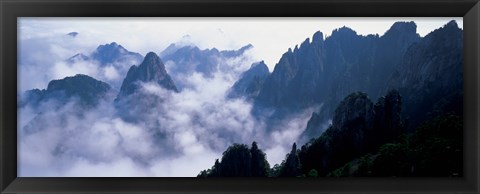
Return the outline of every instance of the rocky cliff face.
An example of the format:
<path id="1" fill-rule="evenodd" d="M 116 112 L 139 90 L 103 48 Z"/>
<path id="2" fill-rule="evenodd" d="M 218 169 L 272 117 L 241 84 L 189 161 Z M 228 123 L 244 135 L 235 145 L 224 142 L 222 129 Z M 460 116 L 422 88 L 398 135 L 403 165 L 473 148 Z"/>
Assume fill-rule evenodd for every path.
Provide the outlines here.
<path id="1" fill-rule="evenodd" d="M 85 61 L 94 60 L 98 62 L 100 66 L 105 66 L 112 65 L 118 68 L 126 64 L 129 66 L 134 64 L 138 64 L 142 61 L 143 57 L 141 54 L 134 52 L 129 51 L 121 45 L 116 43 L 117 42 L 113 42 L 108 44 L 100 45 L 89 55 L 86 55 L 82 53 L 79 53 L 67 59 L 66 61 L 71 64 L 78 62 Z"/>
<path id="2" fill-rule="evenodd" d="M 87 64 L 98 64 L 98 68 L 96 72 L 97 78 L 107 82 L 114 88 L 117 90 L 121 87 L 121 77 L 125 75 L 130 67 L 133 65 L 137 65 L 142 62 L 143 58 L 141 54 L 134 52 L 129 51 L 121 45 L 115 42 L 112 43 L 101 45 L 96 48 L 92 53 L 88 54 L 79 53 L 65 60 L 66 64 L 72 66 L 83 66 Z"/>
<path id="3" fill-rule="evenodd" d="M 115 104 L 119 115 L 124 119 L 128 121 L 134 122 L 146 119 L 147 115 L 154 114 L 156 108 L 169 96 L 168 92 L 179 92 L 175 84 L 167 72 L 163 63 L 156 53 L 150 52 L 145 57 L 142 63 L 138 66 L 132 66 L 129 70 L 123 82 L 120 90 L 115 100 Z M 151 84 L 155 87 L 159 87 L 165 89 L 166 93 L 156 94 L 150 92 L 146 92 L 145 87 L 146 84 Z"/>
<path id="4" fill-rule="evenodd" d="M 312 43 L 308 39 L 292 51 L 291 49 L 283 55 L 270 76 L 266 80 L 264 85 L 255 101 L 256 105 L 262 107 L 269 107 L 293 109 L 300 107 L 304 107 L 316 103 L 322 94 L 322 86 L 323 74 L 325 74 L 325 69 L 324 58 L 325 56 L 323 40 L 323 34 L 319 32 L 314 36 Z"/>
<path id="5" fill-rule="evenodd" d="M 337 108 L 334 114 L 332 121 L 332 126 L 337 129 L 352 128 L 358 128 L 362 129 L 371 128 L 373 125 L 373 116 L 374 118 L 373 104 L 369 98 L 365 93 L 358 92 L 351 94 L 344 99 Z"/>
<path id="6" fill-rule="evenodd" d="M 416 25 L 412 22 L 397 22 L 382 36 L 375 35 L 363 36 L 359 35 L 354 31 L 345 27 L 333 31 L 331 36 L 324 39 L 321 32 L 315 33 L 311 42 L 309 38 L 299 46 L 284 54 L 269 77 L 268 77 L 254 102 L 257 108 L 287 109 L 293 111 L 314 105 L 323 104 L 322 110 L 318 113 L 325 119 L 331 116 L 339 102 L 348 94 L 357 91 L 363 91 L 374 98 L 379 97 L 383 90 L 385 81 L 390 75 L 398 61 L 403 55 L 408 47 L 420 39 L 416 31 Z"/>
<path id="7" fill-rule="evenodd" d="M 150 52 L 146 56 L 142 63 L 138 66 L 132 66 L 129 70 L 122 84 L 118 97 L 119 98 L 135 93 L 140 88 L 142 83 L 154 83 L 166 89 L 171 91 L 178 92 L 178 91 L 173 81 L 166 71 L 163 63 L 156 53 Z"/>
<path id="8" fill-rule="evenodd" d="M 202 50 L 195 46 L 181 46 L 172 44 L 159 54 L 160 56 L 165 63 L 169 72 L 172 76 L 179 90 L 181 90 L 186 87 L 189 87 L 189 83 L 180 78 L 190 76 L 194 73 L 198 73 L 207 78 L 212 78 L 216 72 L 231 72 L 235 68 L 226 63 L 228 60 L 232 60 L 245 54 L 245 52 L 254 47 L 249 44 L 237 50 L 221 51 L 215 48 Z"/>
<path id="9" fill-rule="evenodd" d="M 233 98 L 245 97 L 247 99 L 251 99 L 257 96 L 265 81 L 269 74 L 269 70 L 265 63 L 263 61 L 255 63 L 250 67 L 250 69 L 243 73 L 238 81 L 236 81 L 230 90 L 228 97 Z"/>
<path id="10" fill-rule="evenodd" d="M 113 92 L 112 88 L 106 83 L 97 80 L 93 78 L 86 75 L 79 74 L 74 76 L 58 80 L 53 80 L 49 82 L 47 89 L 40 90 L 36 89 L 26 91 L 24 96 L 20 101 L 20 106 L 30 105 L 31 106 L 36 107 L 41 104 L 49 101 L 56 102 L 52 104 L 62 105 L 74 100 L 82 105 L 89 107 L 93 106 L 99 103 L 99 101 L 111 96 Z"/>
<path id="11" fill-rule="evenodd" d="M 404 98 L 402 114 L 409 121 L 405 123 L 410 130 L 419 125 L 422 120 L 433 117 L 438 112 L 453 111 L 462 113 L 463 79 L 463 38 L 462 31 L 453 20 L 443 27 L 434 31 L 422 38 L 416 32 L 416 24 L 412 22 L 396 22 L 383 36 L 375 35 L 361 36 L 351 29 L 344 27 L 333 31 L 331 36 L 324 39 L 320 32 L 315 33 L 312 40 L 308 39 L 298 47 L 285 53 L 280 60 L 271 74 L 266 80 L 258 95 L 254 100 L 254 114 L 261 115 L 262 111 L 267 112 L 274 111 L 273 117 L 281 118 L 293 112 L 317 105 L 323 105 L 316 113 L 315 121 L 309 127 L 308 134 L 318 134 L 321 123 L 325 123 L 332 117 L 337 106 L 344 97 L 352 92 L 361 91 L 375 99 L 388 91 L 397 89 Z"/>
<path id="12" fill-rule="evenodd" d="M 462 114 L 463 110 L 463 36 L 463 32 L 458 26 L 455 21 L 451 21 L 443 27 L 436 30 L 427 35 L 420 41 L 409 48 L 392 75 L 388 82 L 388 88 L 397 88 L 404 97 L 404 102 L 405 106 L 404 115 L 408 117 L 408 127 L 411 129 L 419 125 L 421 121 L 427 118 L 432 118 L 440 112 L 453 111 Z"/>

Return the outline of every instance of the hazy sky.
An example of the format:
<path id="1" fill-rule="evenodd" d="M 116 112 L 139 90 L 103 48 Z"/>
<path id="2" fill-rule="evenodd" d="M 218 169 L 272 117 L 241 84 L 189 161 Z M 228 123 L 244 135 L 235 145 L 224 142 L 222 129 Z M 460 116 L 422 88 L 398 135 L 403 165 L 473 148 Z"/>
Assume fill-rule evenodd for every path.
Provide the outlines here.
<path id="1" fill-rule="evenodd" d="M 350 27 L 361 35 L 374 34 L 383 35 L 395 21 L 414 21 L 417 25 L 417 31 L 422 37 L 433 30 L 442 26 L 450 20 L 456 20 L 459 26 L 463 27 L 463 18 L 40 18 L 36 18 L 22 18 L 18 20 L 19 36 L 21 40 L 42 37 L 60 36 L 72 32 L 78 32 L 77 41 L 72 44 L 71 52 L 86 52 L 91 51 L 99 45 L 115 41 L 131 51 L 139 52 L 144 55 L 149 51 L 160 52 L 171 43 L 192 43 L 203 49 L 216 47 L 221 50 L 228 50 L 237 49 L 250 43 L 255 47 L 255 57 L 259 60 L 265 60 L 271 71 L 284 52 L 310 37 L 317 31 L 321 31 L 325 36 L 329 36 L 332 30 L 345 26 Z"/>

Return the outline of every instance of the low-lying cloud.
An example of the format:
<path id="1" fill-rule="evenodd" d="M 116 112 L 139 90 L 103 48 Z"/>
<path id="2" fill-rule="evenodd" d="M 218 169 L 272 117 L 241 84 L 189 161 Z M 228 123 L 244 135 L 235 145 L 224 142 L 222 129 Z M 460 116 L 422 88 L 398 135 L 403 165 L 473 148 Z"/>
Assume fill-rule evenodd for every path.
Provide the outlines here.
<path id="1" fill-rule="evenodd" d="M 19 119 L 21 128 L 19 135 L 19 176 L 140 176 L 196 176 L 200 171 L 211 167 L 216 159 L 221 157 L 226 148 L 234 143 L 251 144 L 254 140 L 267 154 L 267 158 L 271 164 L 280 163 L 304 128 L 311 113 L 310 110 L 285 120 L 274 126 L 275 131 L 267 132 L 265 122 L 251 115 L 252 103 L 243 99 L 230 99 L 225 97 L 229 89 L 238 78 L 255 60 L 246 54 L 240 57 L 219 60 L 220 66 L 229 66 L 228 70 L 219 70 L 210 77 L 195 73 L 180 78 L 188 85 L 178 94 L 152 83 L 143 83 L 141 88 L 131 101 L 135 101 L 136 111 L 115 106 L 112 98 L 101 101 L 99 105 L 93 108 L 85 109 L 78 106 L 78 102 L 74 100 L 58 109 L 49 109 L 56 106 L 53 101 L 43 105 L 43 113 L 37 113 L 27 106 L 20 109 Z M 124 111 L 133 112 L 137 118 L 135 121 L 127 121 L 121 116 Z M 98 74 L 94 68 L 87 68 L 86 74 Z M 70 64 L 59 62 L 63 69 Z M 59 71 L 66 73 L 69 69 Z M 69 73 L 77 72 L 76 68 Z M 135 98 L 142 95 L 145 98 Z M 95 63 L 83 64 L 87 66 Z"/>

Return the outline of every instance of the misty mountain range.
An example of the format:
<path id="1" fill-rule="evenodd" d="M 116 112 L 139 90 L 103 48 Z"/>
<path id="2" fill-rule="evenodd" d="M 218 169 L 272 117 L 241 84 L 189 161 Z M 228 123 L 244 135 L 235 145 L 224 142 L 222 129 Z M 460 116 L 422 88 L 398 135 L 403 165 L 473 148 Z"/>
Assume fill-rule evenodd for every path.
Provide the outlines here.
<path id="1" fill-rule="evenodd" d="M 240 68 L 225 63 L 240 57 L 254 46 L 247 45 L 237 50 L 221 51 L 215 48 L 202 50 L 195 46 L 183 46 L 172 44 L 160 53 L 150 52 L 145 56 L 128 50 L 115 42 L 98 46 L 90 55 L 79 53 L 65 60 L 69 63 L 96 61 L 103 67 L 113 66 L 124 80 L 117 83 L 108 83 L 82 74 L 51 81 L 46 89 L 35 89 L 26 91 L 19 100 L 19 108 L 29 106 L 39 115 L 51 109 L 51 102 L 58 108 L 77 101 L 78 110 L 94 107 L 103 102 L 114 105 L 116 112 L 124 121 L 135 123 L 148 121 L 142 118 L 178 93 L 196 89 L 191 80 L 185 78 L 198 75 L 206 79 L 213 79 L 215 75 L 235 71 L 239 76 L 223 98 L 230 100 L 242 99 L 252 104 L 251 114 L 257 119 L 265 122 L 267 133 L 273 133 L 283 120 L 313 107 L 310 117 L 297 142 L 301 147 L 298 152 L 295 144 L 283 163 L 273 172 L 265 161 L 265 154 L 254 144 L 249 152 L 248 146 L 237 145 L 229 150 L 238 150 L 239 155 L 255 152 L 255 158 L 248 159 L 247 166 L 256 165 L 255 169 L 261 168 L 262 176 L 296 176 L 308 174 L 313 168 L 318 175 L 325 176 L 342 165 L 366 154 L 377 151 L 381 145 L 393 141 L 402 134 L 414 133 L 422 123 L 447 113 L 463 114 L 463 31 L 453 21 L 421 38 L 417 33 L 415 22 L 397 22 L 383 35 L 359 35 L 347 26 L 335 30 L 326 38 L 321 31 L 314 33 L 312 39 L 307 38 L 304 42 L 285 52 L 271 73 L 264 61 L 252 63 L 248 70 L 240 72 Z M 215 162 L 216 167 L 201 173 L 202 176 L 223 176 L 217 169 L 230 169 L 235 156 L 224 153 L 225 160 Z M 169 133 L 153 133 L 159 142 L 171 138 Z M 32 127 L 39 121 L 38 117 L 27 126 Z M 189 115 L 194 122 L 196 115 Z M 252 170 L 252 174 L 258 174 L 258 170 Z M 157 123 L 161 128 L 164 123 Z"/>

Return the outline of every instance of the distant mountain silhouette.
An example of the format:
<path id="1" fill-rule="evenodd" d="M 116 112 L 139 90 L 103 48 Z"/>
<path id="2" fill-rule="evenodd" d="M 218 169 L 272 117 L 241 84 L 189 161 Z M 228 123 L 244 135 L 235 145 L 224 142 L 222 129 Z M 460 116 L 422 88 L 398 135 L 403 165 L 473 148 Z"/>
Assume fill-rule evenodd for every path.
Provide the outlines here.
<path id="1" fill-rule="evenodd" d="M 165 67 L 161 59 L 154 52 L 149 52 L 143 61 L 139 66 L 132 66 L 129 70 L 125 78 L 115 101 L 117 109 L 122 117 L 127 120 L 134 121 L 143 119 L 141 114 L 149 112 L 166 98 L 165 96 L 159 96 L 151 94 L 147 94 L 141 90 L 144 83 L 145 84 L 153 84 L 172 92 L 178 92 L 178 90 L 172 79 L 165 69 Z"/>
<path id="2" fill-rule="evenodd" d="M 122 84 L 118 97 L 126 96 L 135 93 L 139 88 L 141 83 L 145 83 L 150 82 L 155 83 L 164 88 L 170 90 L 177 92 L 178 91 L 173 81 L 166 71 L 163 63 L 156 53 L 150 52 L 146 56 L 142 63 L 138 66 L 132 66 L 129 70 Z"/>
<path id="3" fill-rule="evenodd" d="M 283 54 L 272 73 L 265 81 L 258 95 L 254 100 L 254 115 L 262 115 L 262 111 L 270 112 L 275 111 L 272 117 L 282 118 L 289 114 L 303 110 L 308 107 L 322 105 L 320 110 L 313 114 L 311 119 L 312 123 L 325 123 L 333 115 L 335 108 L 347 94 L 361 90 L 373 98 L 377 98 L 388 90 L 399 89 L 401 95 L 405 97 L 405 107 L 404 116 L 410 117 L 409 128 L 414 128 L 419 124 L 416 120 L 420 120 L 428 113 L 433 111 L 434 107 L 458 107 L 462 93 L 462 45 L 463 41 L 462 32 L 458 27 L 455 21 L 451 21 L 445 27 L 438 29 L 422 38 L 416 32 L 416 24 L 412 22 L 396 22 L 383 36 L 375 35 L 361 36 L 350 28 L 344 27 L 334 30 L 330 36 L 324 39 L 321 32 L 315 33 L 311 41 L 307 38 L 301 45 Z M 310 134 L 318 134 L 320 129 L 309 127 Z"/>
<path id="4" fill-rule="evenodd" d="M 58 80 L 53 80 L 49 82 L 47 89 L 40 90 L 40 89 L 27 90 L 20 102 L 20 106 L 24 106 L 27 105 L 35 107 L 47 102 L 52 101 L 57 105 L 62 105 L 67 103 L 73 99 L 78 101 L 81 105 L 91 107 L 97 105 L 100 100 L 110 97 L 114 92 L 108 84 L 97 80 L 86 75 L 78 74 L 77 75 Z"/>
<path id="5" fill-rule="evenodd" d="M 245 52 L 253 47 L 250 44 L 243 47 L 238 50 L 220 51 L 215 48 L 202 50 L 195 46 L 181 46 L 174 44 L 172 44 L 159 54 L 160 56 L 165 63 L 169 72 L 180 90 L 185 87 L 188 87 L 188 83 L 184 83 L 184 81 L 178 78 L 189 76 L 194 73 L 198 73 L 207 78 L 213 77 L 213 74 L 217 72 L 229 72 L 233 70 L 232 67 L 225 63 L 227 59 L 233 59 L 242 56 Z"/>
<path id="6" fill-rule="evenodd" d="M 228 97 L 232 98 L 245 97 L 249 99 L 253 98 L 257 96 L 265 81 L 269 74 L 269 70 L 264 61 L 260 61 L 262 62 L 255 63 L 251 65 L 250 69 L 245 72 L 241 75 L 239 80 L 235 82 L 229 92 Z"/>
<path id="7" fill-rule="evenodd" d="M 390 79 L 385 80 L 389 89 L 395 88 L 399 90 L 404 97 L 405 109 L 404 114 L 408 119 L 410 130 L 419 125 L 421 121 L 435 117 L 442 113 L 452 111 L 461 115 L 463 114 L 463 33 L 455 21 L 451 21 L 444 26 L 430 33 L 419 41 L 411 46 L 395 68 Z"/>
<path id="8" fill-rule="evenodd" d="M 140 61 L 144 58 L 141 54 L 129 51 L 122 46 L 116 43 L 117 42 L 111 42 L 113 43 L 98 46 L 96 49 L 92 54 L 91 58 L 100 62 L 100 64 L 104 65 L 108 64 L 112 64 L 120 62 L 126 62 L 130 61 L 134 63 Z"/>

